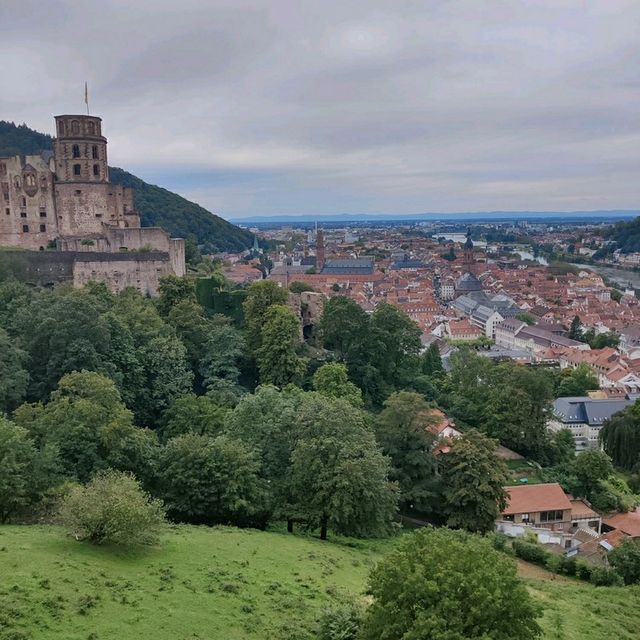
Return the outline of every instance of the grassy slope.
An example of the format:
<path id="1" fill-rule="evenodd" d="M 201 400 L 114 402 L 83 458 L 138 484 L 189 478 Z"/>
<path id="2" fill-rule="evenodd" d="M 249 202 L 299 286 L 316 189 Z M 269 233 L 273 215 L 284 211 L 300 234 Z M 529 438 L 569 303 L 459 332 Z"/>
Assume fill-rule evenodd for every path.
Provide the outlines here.
<path id="1" fill-rule="evenodd" d="M 95 640 L 119 638 L 165 640 L 224 638 L 230 640 L 243 638 L 286 639 L 310 638 L 318 610 L 329 603 L 339 601 L 345 593 L 361 593 L 368 570 L 379 556 L 380 544 L 389 547 L 389 541 L 356 549 L 300 536 L 225 528 L 175 527 L 164 537 L 161 548 L 137 555 L 118 555 L 112 550 L 93 547 L 67 538 L 58 527 L 0 526 L 0 640 L 36 639 Z M 9 635 L 17 630 L 27 635 Z M 3 623 L 11 626 L 3 631 Z"/>
<path id="2" fill-rule="evenodd" d="M 308 537 L 222 528 L 174 527 L 165 535 L 161 548 L 129 555 L 78 543 L 66 537 L 58 527 L 0 527 L 0 640 L 48 639 L 63 640 L 102 640 L 116 638 L 166 640 L 224 638 L 228 640 L 243 638 L 278 640 L 312 638 L 315 616 L 324 605 L 340 601 L 345 594 L 361 594 L 369 568 L 394 541 L 358 542 L 354 546 L 322 542 Z M 544 571 L 524 572 L 533 595 L 546 606 L 542 623 L 545 640 L 599 640 L 636 638 L 640 622 L 640 588 L 599 589 L 571 580 L 543 580 Z"/>

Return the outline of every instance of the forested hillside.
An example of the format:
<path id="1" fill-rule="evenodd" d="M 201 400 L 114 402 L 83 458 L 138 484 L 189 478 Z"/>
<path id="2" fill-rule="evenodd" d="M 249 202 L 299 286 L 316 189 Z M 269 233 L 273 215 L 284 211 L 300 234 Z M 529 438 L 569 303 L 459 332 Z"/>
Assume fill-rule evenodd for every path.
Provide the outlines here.
<path id="1" fill-rule="evenodd" d="M 150 184 L 119 168 L 111 168 L 110 173 L 112 182 L 135 188 L 135 205 L 141 216 L 143 226 L 160 226 L 175 237 L 184 237 L 195 236 L 205 252 L 226 251 L 238 251 L 251 245 L 252 237 L 250 233 L 241 229 L 182 197 L 163 188 Z M 0 121 L 0 156 L 10 156 L 20 154 L 33 154 L 43 150 L 52 149 L 52 137 L 30 129 L 26 124 L 16 126 L 13 122 Z"/>
<path id="2" fill-rule="evenodd" d="M 616 243 L 615 247 L 611 247 L 611 249 L 619 249 L 624 253 L 628 253 L 640 251 L 640 216 L 630 221 L 622 221 L 606 228 L 603 234 L 606 239 L 614 241 Z"/>

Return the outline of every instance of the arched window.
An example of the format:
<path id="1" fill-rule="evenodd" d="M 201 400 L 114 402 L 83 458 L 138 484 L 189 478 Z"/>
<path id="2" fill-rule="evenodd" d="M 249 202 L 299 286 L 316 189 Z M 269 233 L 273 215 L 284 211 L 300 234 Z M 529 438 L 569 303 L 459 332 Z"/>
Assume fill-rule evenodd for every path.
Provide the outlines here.
<path id="1" fill-rule="evenodd" d="M 80 149 L 79 145 L 75 144 L 72 147 L 72 157 L 75 158 L 79 158 L 80 156 Z"/>
<path id="2" fill-rule="evenodd" d="M 93 145 L 92 148 L 92 158 L 95 159 L 99 159 L 98 147 L 97 145 Z"/>
<path id="3" fill-rule="evenodd" d="M 100 168 L 98 164 L 94 164 L 93 167 L 93 175 L 95 176 L 99 176 L 100 174 Z"/>
<path id="4" fill-rule="evenodd" d="M 35 175 L 31 174 L 27 174 L 26 177 L 26 185 L 29 186 L 36 186 L 36 179 Z"/>
<path id="5" fill-rule="evenodd" d="M 65 122 L 61 120 L 61 121 L 58 122 L 58 131 L 60 136 L 65 136 L 66 129 L 65 124 Z"/>
<path id="6" fill-rule="evenodd" d="M 74 164 L 73 167 L 73 172 L 74 176 L 80 176 L 81 174 L 81 165 L 79 164 Z"/>
<path id="7" fill-rule="evenodd" d="M 75 120 L 74 119 L 71 123 L 71 130 L 72 134 L 76 135 L 79 134 L 80 130 L 80 126 L 79 121 Z"/>
<path id="8" fill-rule="evenodd" d="M 14 180 L 14 185 L 16 189 L 20 189 L 21 185 L 20 177 L 16 176 Z"/>
<path id="9" fill-rule="evenodd" d="M 87 131 L 89 135 L 95 135 L 95 125 L 93 122 L 89 121 L 87 124 Z"/>

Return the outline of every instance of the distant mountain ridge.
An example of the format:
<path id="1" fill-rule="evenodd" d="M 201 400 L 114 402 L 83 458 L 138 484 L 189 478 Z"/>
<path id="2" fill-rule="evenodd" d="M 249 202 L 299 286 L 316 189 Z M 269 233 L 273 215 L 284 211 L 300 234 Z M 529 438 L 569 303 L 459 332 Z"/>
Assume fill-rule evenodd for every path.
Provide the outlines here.
<path id="1" fill-rule="evenodd" d="M 640 215 L 640 210 L 616 210 L 566 211 L 489 211 L 467 212 L 431 212 L 407 214 L 379 213 L 357 214 L 350 213 L 332 214 L 312 214 L 232 216 L 229 220 L 237 224 L 282 223 L 302 223 L 325 222 L 329 223 L 348 222 L 356 222 L 361 223 L 369 221 L 380 222 L 423 221 L 428 222 L 493 221 L 524 220 L 560 220 L 569 219 L 574 220 L 601 219 L 610 221 L 631 219 Z"/>
<path id="2" fill-rule="evenodd" d="M 110 167 L 110 179 L 114 183 L 135 188 L 135 205 L 140 214 L 143 226 L 158 226 L 164 229 L 174 237 L 188 238 L 194 236 L 205 252 L 228 251 L 240 251 L 251 246 L 253 239 L 252 234 L 219 217 L 200 206 L 166 189 L 150 184 L 120 168 Z M 26 124 L 16 125 L 12 122 L 0 121 L 0 156 L 33 155 L 45 150 L 52 150 L 53 137 L 31 129 Z"/>

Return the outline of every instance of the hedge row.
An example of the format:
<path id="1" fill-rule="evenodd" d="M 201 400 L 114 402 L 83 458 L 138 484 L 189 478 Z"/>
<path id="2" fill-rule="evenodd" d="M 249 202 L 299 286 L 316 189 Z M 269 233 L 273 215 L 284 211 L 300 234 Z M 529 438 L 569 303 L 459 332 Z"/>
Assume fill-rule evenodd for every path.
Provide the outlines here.
<path id="1" fill-rule="evenodd" d="M 542 566 L 553 573 L 574 576 L 582 580 L 587 581 L 596 586 L 623 586 L 623 579 L 614 569 L 606 567 L 599 567 L 588 564 L 584 560 L 573 557 L 560 556 L 546 551 L 543 546 L 537 543 L 517 539 L 512 541 L 512 549 L 515 556 L 529 562 Z"/>

